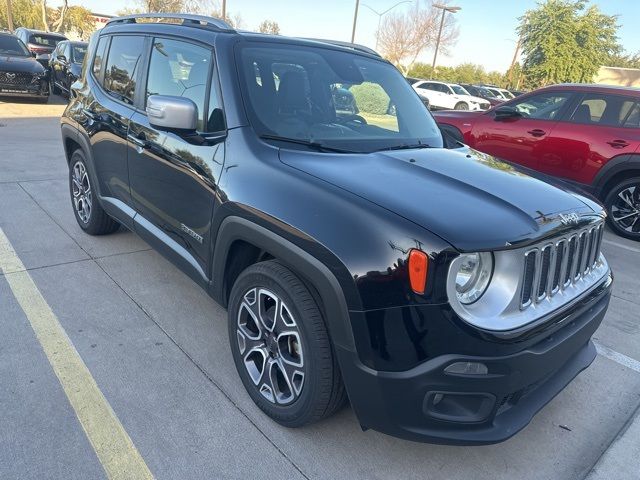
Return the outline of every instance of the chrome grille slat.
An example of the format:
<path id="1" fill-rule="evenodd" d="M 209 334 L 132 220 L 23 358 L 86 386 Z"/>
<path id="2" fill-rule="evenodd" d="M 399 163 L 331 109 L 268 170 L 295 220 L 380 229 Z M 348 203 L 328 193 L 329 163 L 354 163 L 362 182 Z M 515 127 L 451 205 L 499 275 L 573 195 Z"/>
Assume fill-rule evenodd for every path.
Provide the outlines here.
<path id="1" fill-rule="evenodd" d="M 524 267 L 521 280 L 521 309 L 525 309 L 534 303 L 539 303 L 568 288 L 580 281 L 599 265 L 601 244 L 603 235 L 604 226 L 601 221 L 598 225 L 592 225 L 577 232 L 563 236 L 550 243 L 544 243 L 539 246 L 526 251 L 524 255 Z"/>

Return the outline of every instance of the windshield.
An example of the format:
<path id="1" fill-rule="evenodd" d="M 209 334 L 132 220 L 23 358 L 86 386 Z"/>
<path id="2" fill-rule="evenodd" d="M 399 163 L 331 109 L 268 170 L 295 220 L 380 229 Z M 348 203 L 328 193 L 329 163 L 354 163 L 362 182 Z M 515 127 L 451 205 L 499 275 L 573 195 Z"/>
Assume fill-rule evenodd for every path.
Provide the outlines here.
<path id="1" fill-rule="evenodd" d="M 496 98 L 497 98 L 496 94 L 492 91 L 486 88 L 480 87 L 477 88 L 482 92 L 482 93 L 485 97 Z"/>
<path id="2" fill-rule="evenodd" d="M 8 35 L 0 35 L 0 54 L 16 56 L 30 56 L 30 53 L 24 44 L 16 37 Z"/>
<path id="3" fill-rule="evenodd" d="M 512 93 L 507 90 L 501 89 L 500 92 L 506 99 L 512 99 L 516 97 L 512 94 Z"/>
<path id="4" fill-rule="evenodd" d="M 87 49 L 87 45 L 72 45 L 72 58 L 71 60 L 73 63 L 80 64 L 83 62 Z"/>
<path id="5" fill-rule="evenodd" d="M 302 144 L 306 142 L 342 151 L 365 152 L 414 145 L 442 147 L 442 137 L 432 116 L 403 76 L 387 62 L 348 52 L 306 46 L 263 44 L 245 44 L 239 51 L 239 67 L 244 99 L 251 124 L 259 136 L 267 136 L 294 140 Z"/>
<path id="6" fill-rule="evenodd" d="M 34 34 L 29 37 L 29 43 L 40 46 L 49 47 L 54 47 L 61 41 L 65 40 L 65 38 L 51 35 L 41 34 Z"/>
<path id="7" fill-rule="evenodd" d="M 456 94 L 461 95 L 469 95 L 469 93 L 466 89 L 459 85 L 450 85 L 450 86 Z"/>

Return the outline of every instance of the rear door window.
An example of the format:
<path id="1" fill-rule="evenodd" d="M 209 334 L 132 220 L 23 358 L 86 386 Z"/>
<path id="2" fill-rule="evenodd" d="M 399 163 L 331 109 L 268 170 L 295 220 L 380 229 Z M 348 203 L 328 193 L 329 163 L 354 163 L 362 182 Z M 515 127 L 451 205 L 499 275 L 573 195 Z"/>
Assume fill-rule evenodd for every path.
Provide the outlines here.
<path id="1" fill-rule="evenodd" d="M 107 59 L 104 77 L 103 86 L 108 93 L 119 100 L 129 104 L 133 104 L 134 96 L 136 85 L 136 75 L 140 67 L 139 64 L 144 48 L 144 37 L 136 36 L 113 36 Z"/>
<path id="2" fill-rule="evenodd" d="M 607 126 L 617 126 L 626 125 L 627 120 L 633 112 L 631 111 L 636 103 L 635 99 L 630 98 L 618 95 L 611 95 L 596 93 L 589 93 L 584 95 L 570 117 L 570 121 L 577 123 Z"/>

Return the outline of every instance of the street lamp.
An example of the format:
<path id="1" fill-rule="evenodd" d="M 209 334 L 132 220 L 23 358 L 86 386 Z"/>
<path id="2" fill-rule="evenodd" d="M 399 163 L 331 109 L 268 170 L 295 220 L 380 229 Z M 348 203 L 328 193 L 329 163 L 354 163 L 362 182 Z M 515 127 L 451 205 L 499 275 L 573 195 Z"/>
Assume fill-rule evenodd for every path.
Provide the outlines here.
<path id="1" fill-rule="evenodd" d="M 441 22 L 437 39 L 432 66 L 431 68 L 435 70 L 436 61 L 443 28 L 444 20 L 446 12 L 455 13 L 462 9 L 460 8 L 462 7 L 444 5 L 440 4 L 433 4 L 433 7 L 436 8 L 442 9 L 442 13 Z"/>
<path id="2" fill-rule="evenodd" d="M 376 33 L 376 44 L 375 49 L 378 50 L 379 34 L 381 22 L 382 17 L 388 13 L 395 8 L 402 4 L 408 3 L 412 3 L 412 0 L 404 0 L 397 3 L 391 7 L 387 9 L 382 12 L 379 12 L 371 7 L 363 3 L 362 6 L 367 8 L 371 11 L 378 16 L 378 25 Z"/>

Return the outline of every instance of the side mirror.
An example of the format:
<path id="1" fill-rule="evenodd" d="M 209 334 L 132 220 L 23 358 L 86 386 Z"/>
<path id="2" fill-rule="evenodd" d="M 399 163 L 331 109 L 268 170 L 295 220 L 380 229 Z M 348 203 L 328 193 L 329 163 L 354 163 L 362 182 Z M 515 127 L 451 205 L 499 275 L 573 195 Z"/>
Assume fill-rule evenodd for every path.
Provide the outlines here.
<path id="1" fill-rule="evenodd" d="M 172 130 L 195 131 L 198 119 L 198 108 L 192 100 L 182 97 L 158 95 L 151 95 L 147 101 L 146 111 L 150 125 L 159 129 Z"/>
<path id="2" fill-rule="evenodd" d="M 494 112 L 496 121 L 502 121 L 512 119 L 517 119 L 522 117 L 522 115 L 519 111 L 514 108 L 510 106 L 501 106 L 496 108 Z"/>
<path id="3" fill-rule="evenodd" d="M 39 54 L 35 52 L 31 52 L 32 55 L 35 59 L 38 55 Z"/>
<path id="4" fill-rule="evenodd" d="M 56 57 L 58 61 L 62 63 L 66 63 L 67 61 L 66 56 L 64 55 L 59 55 Z"/>

